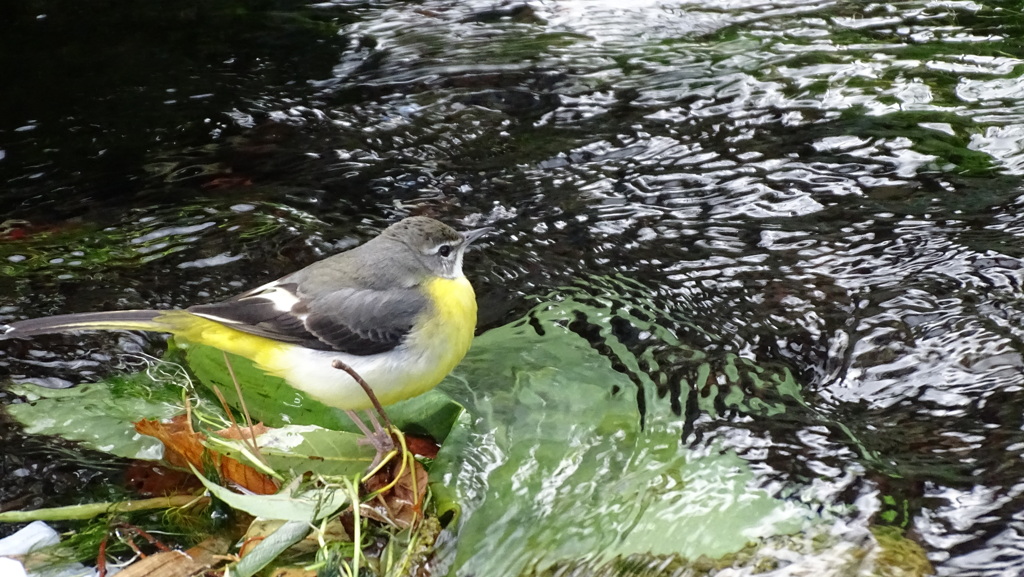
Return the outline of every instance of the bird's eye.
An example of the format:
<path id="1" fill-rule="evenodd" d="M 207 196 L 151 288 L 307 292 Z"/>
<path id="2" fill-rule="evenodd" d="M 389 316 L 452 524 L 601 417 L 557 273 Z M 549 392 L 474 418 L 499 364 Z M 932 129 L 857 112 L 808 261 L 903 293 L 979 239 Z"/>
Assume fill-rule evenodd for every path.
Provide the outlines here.
<path id="1" fill-rule="evenodd" d="M 452 248 L 450 245 L 445 244 L 440 246 L 437 251 L 439 255 L 443 257 L 447 257 L 451 254 Z"/>

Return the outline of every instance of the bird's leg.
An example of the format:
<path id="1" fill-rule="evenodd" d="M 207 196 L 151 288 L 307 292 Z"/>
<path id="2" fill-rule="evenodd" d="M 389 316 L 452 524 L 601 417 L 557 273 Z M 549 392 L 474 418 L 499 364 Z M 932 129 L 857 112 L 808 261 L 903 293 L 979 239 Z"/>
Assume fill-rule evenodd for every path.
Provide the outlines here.
<path id="1" fill-rule="evenodd" d="M 366 413 L 369 420 L 372 426 L 374 431 L 379 433 L 385 430 L 377 416 L 373 410 L 367 410 Z M 388 429 L 393 426 L 388 422 Z"/>
<path id="2" fill-rule="evenodd" d="M 366 410 L 368 417 L 373 427 L 373 431 L 369 430 L 359 416 L 351 410 L 345 411 L 367 438 L 367 442 L 375 448 L 377 453 L 369 469 L 375 469 L 381 462 L 385 456 L 396 449 L 395 442 L 390 431 L 394 428 L 368 383 L 352 368 L 338 358 L 331 363 L 334 368 L 347 372 L 363 389 L 371 401 L 375 410 Z M 379 413 L 380 419 L 376 418 Z"/>
<path id="3" fill-rule="evenodd" d="M 362 420 L 358 413 L 354 411 L 350 410 L 345 410 L 344 412 L 363 434 L 367 437 L 371 437 L 373 433 L 366 425 Z"/>

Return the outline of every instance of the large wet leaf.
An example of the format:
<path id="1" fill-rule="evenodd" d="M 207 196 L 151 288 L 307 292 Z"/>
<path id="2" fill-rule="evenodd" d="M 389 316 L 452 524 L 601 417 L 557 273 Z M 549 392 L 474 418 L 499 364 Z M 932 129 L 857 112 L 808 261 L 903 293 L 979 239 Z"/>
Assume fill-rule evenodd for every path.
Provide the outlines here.
<path id="1" fill-rule="evenodd" d="M 463 420 L 443 447 L 431 472 L 437 493 L 461 502 L 464 512 L 459 525 L 459 541 L 445 552 L 458 574 L 520 575 L 583 562 L 594 566 L 638 555 L 648 559 L 667 556 L 674 559 L 718 558 L 741 550 L 759 538 L 798 531 L 815 516 L 798 502 L 777 499 L 761 488 L 746 463 L 730 452 L 705 451 L 696 455 L 680 442 L 680 419 L 656 404 L 648 404 L 642 429 L 635 384 L 583 338 L 567 328 L 567 320 L 588 313 L 595 323 L 608 323 L 607 311 L 568 300 L 534 309 L 529 320 L 490 331 L 477 339 L 469 356 L 443 387 L 465 404 L 474 419 Z M 783 404 L 742 402 L 724 374 L 722 396 L 748 411 L 768 415 L 784 410 Z M 778 379 L 766 378 L 759 384 L 794 394 L 799 390 L 787 373 Z M 689 351 L 700 361 L 700 351 Z M 678 354 L 689 352 L 680 344 Z"/>
<path id="2" fill-rule="evenodd" d="M 102 383 L 90 383 L 67 389 L 50 389 L 28 384 L 14 384 L 7 386 L 7 390 L 26 398 L 27 402 L 5 406 L 7 413 L 24 425 L 26 433 L 58 436 L 69 440 L 78 441 L 91 448 L 121 457 L 145 459 L 159 459 L 163 452 L 160 441 L 152 437 L 140 434 L 135 429 L 133 423 L 141 419 L 167 419 L 182 411 L 183 389 L 173 380 L 154 380 L 152 373 L 142 372 L 114 378 Z"/>

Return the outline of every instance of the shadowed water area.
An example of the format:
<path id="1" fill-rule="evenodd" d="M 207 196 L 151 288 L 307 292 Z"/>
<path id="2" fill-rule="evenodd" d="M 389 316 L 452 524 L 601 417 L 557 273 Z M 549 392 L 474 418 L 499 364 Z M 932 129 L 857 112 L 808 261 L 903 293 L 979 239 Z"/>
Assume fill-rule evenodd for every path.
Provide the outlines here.
<path id="1" fill-rule="evenodd" d="M 1014 575 L 1024 560 L 1024 298 L 1024 80 L 1024 15 L 1013 2 L 555 2 L 427 2 L 163 4 L 28 2 L 0 21 L 0 65 L 6 72 L 0 105 L 0 322 L 42 315 L 116 308 L 177 307 L 224 298 L 361 242 L 404 215 L 426 214 L 464 228 L 488 225 L 498 230 L 466 257 L 480 304 L 479 343 L 444 389 L 468 407 L 473 420 L 460 455 L 443 457 L 461 474 L 449 481 L 466 505 L 461 534 L 441 540 L 441 567 L 466 574 L 596 570 L 606 528 L 626 512 L 616 545 L 625 557 L 645 549 L 628 540 L 649 518 L 610 494 L 634 475 L 667 525 L 678 514 L 677 548 L 653 547 L 656 555 L 699 553 L 701 531 L 749 531 L 684 511 L 713 467 L 737 471 L 736 486 L 822 516 L 826 532 L 855 547 L 878 527 L 893 527 L 923 550 L 940 575 Z M 161 351 L 160 338 L 118 333 L 0 344 L 0 374 L 62 387 L 116 373 L 125 353 Z M 3 423 L 0 501 L 41 507 L 52 494 L 105 478 L 109 465 Z M 858 575 L 798 547 L 774 558 L 775 567 Z M 563 527 L 524 535 L 523 525 L 549 516 L 571 520 L 572 536 Z M 485 375 L 507 369 L 516 385 L 488 388 Z"/>

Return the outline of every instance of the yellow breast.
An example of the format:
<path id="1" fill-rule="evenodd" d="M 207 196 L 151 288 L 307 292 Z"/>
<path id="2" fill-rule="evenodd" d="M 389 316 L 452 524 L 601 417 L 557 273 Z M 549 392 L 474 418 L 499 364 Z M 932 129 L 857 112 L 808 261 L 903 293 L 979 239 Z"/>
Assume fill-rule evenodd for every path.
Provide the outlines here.
<path id="1" fill-rule="evenodd" d="M 412 350 L 420 350 L 433 357 L 434 370 L 422 376 L 421 381 L 426 389 L 432 387 L 442 380 L 462 359 L 470 347 L 474 335 L 477 317 L 477 306 L 475 294 L 471 285 L 466 277 L 455 279 L 436 278 L 426 283 L 425 288 L 432 305 L 415 331 L 410 336 L 408 344 Z"/>

